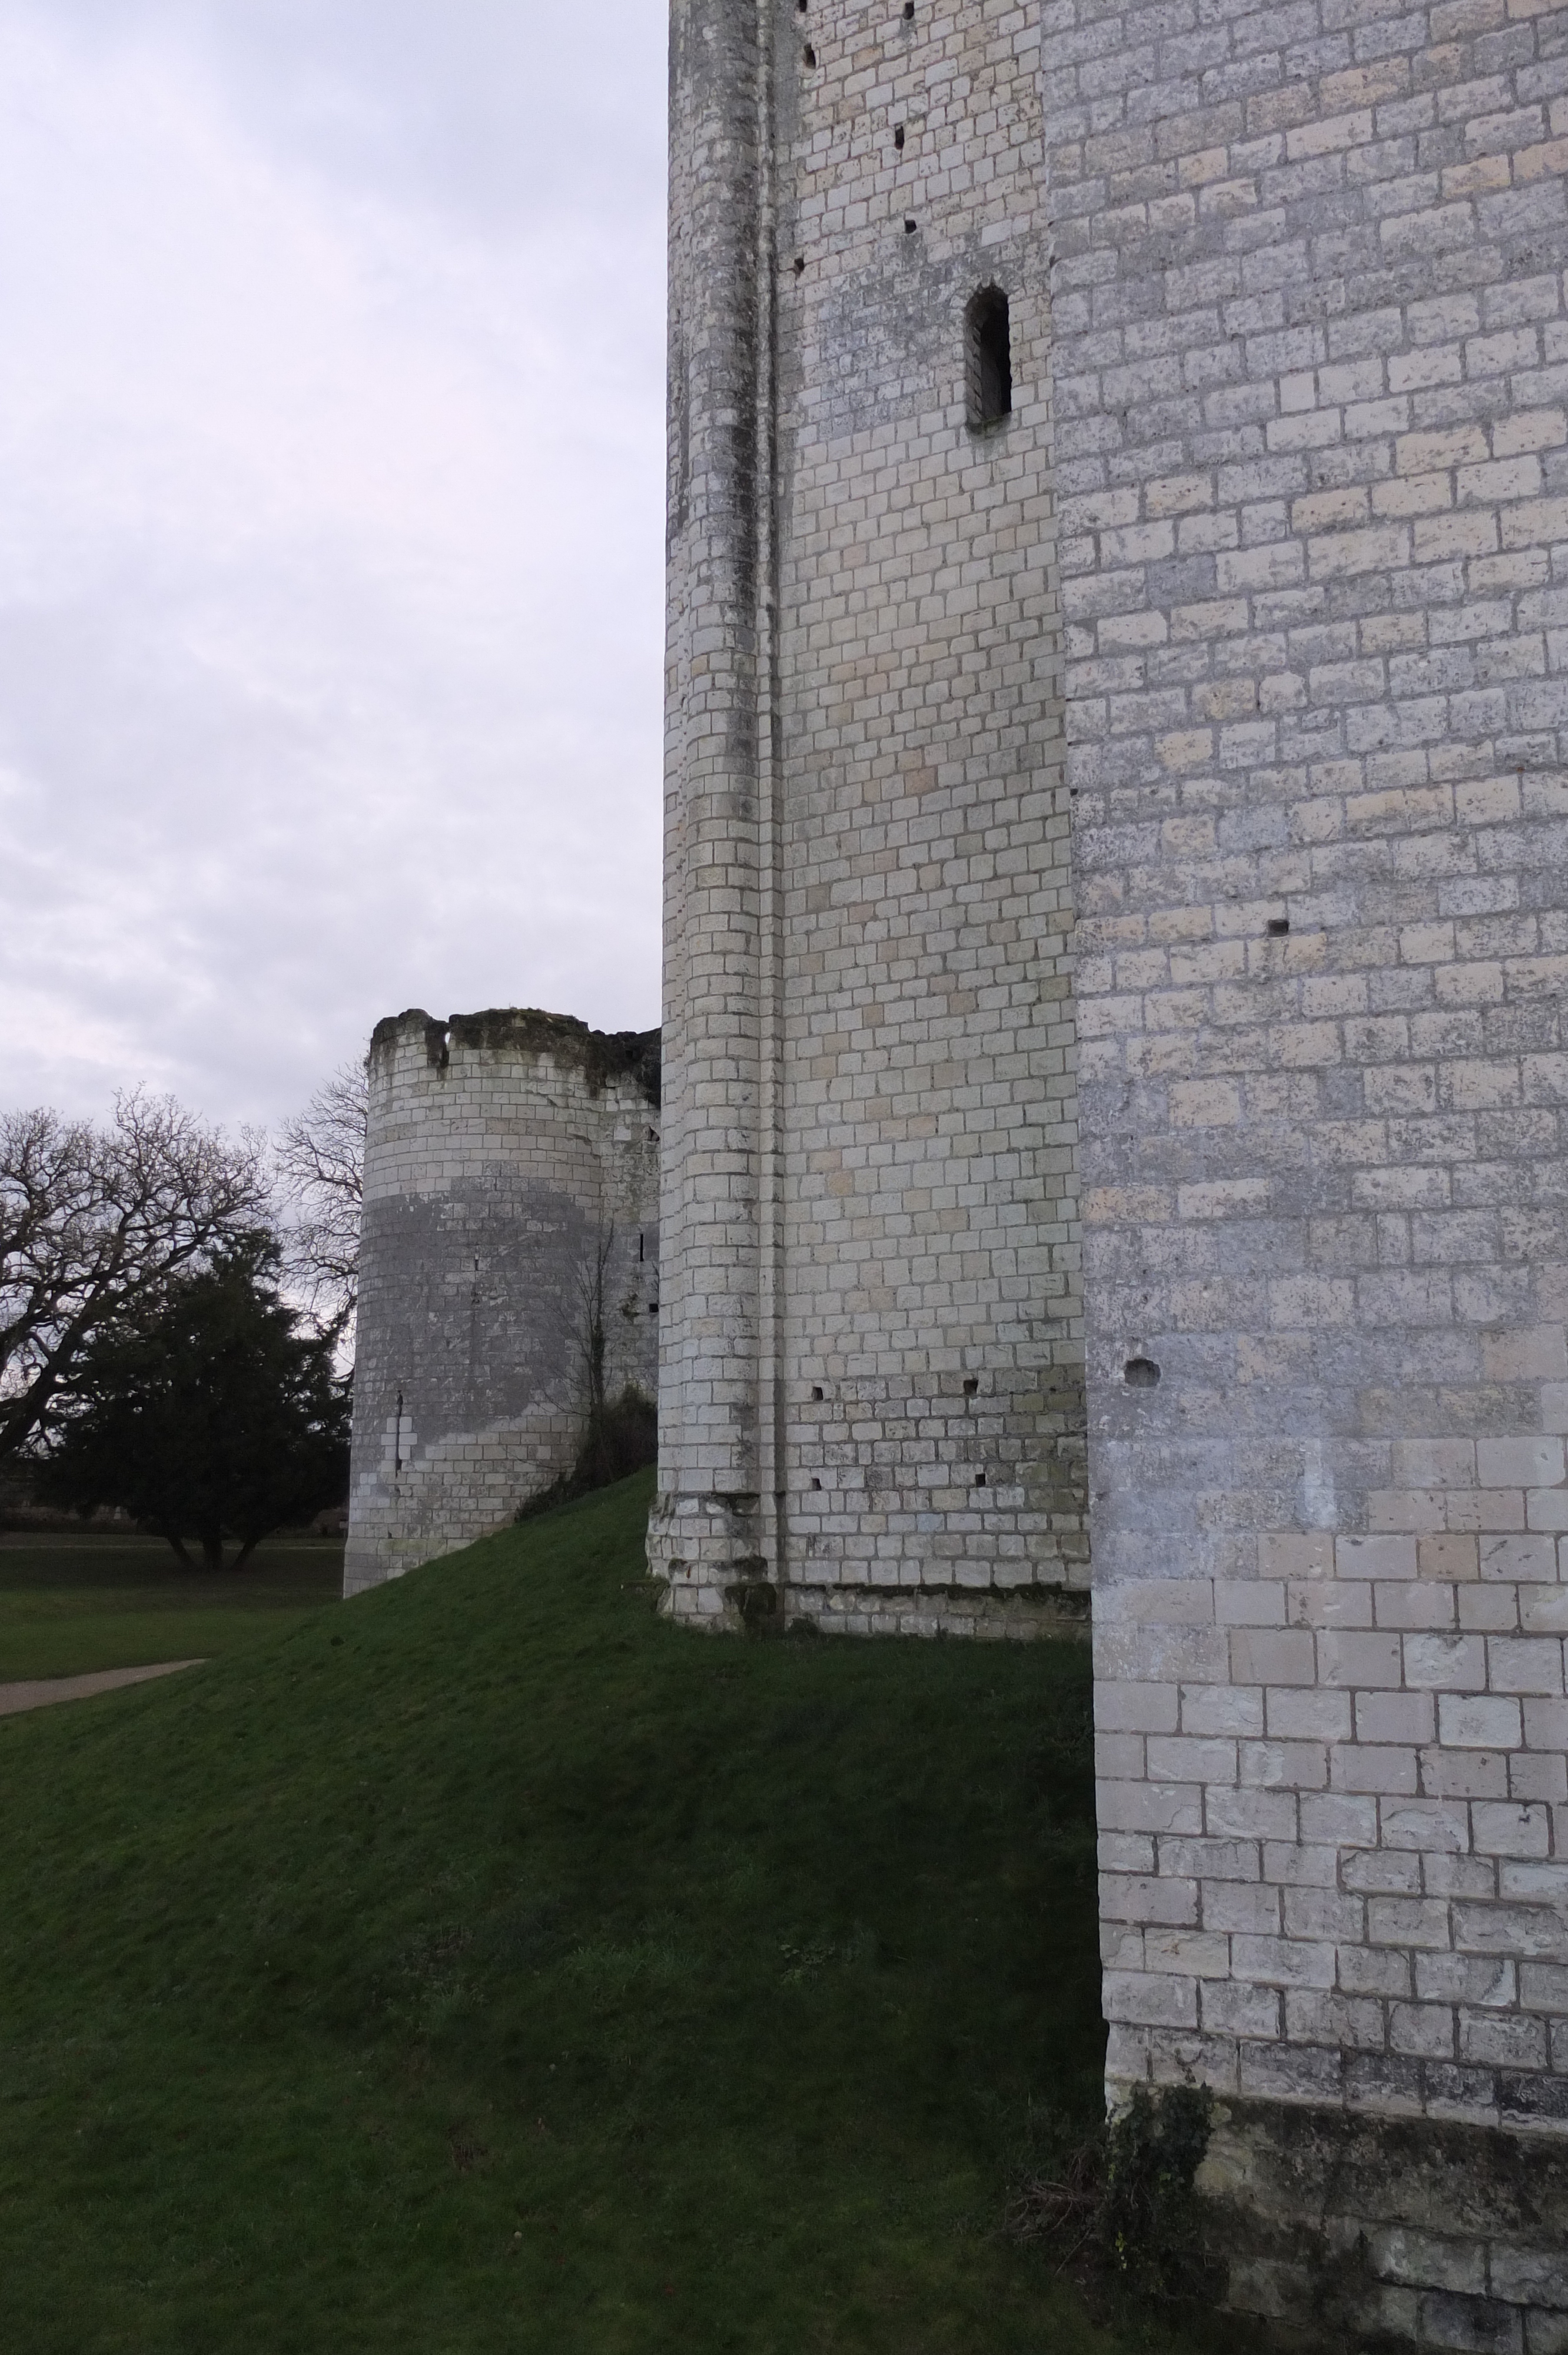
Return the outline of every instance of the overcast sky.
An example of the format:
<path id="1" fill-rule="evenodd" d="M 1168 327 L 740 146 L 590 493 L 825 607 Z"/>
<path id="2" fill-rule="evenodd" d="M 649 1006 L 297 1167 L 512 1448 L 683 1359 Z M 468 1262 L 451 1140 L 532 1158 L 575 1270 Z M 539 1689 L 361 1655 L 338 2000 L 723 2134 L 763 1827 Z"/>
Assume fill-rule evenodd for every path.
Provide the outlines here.
<path id="1" fill-rule="evenodd" d="M 662 596 L 664 11 L 662 0 L 605 0 L 592 12 L 498 0 L 0 0 L 0 1103 L 101 1109 L 117 1086 L 144 1082 L 225 1121 L 271 1121 L 300 1103 L 386 1012 L 533 1003 L 616 1028 L 657 1021 Z"/>

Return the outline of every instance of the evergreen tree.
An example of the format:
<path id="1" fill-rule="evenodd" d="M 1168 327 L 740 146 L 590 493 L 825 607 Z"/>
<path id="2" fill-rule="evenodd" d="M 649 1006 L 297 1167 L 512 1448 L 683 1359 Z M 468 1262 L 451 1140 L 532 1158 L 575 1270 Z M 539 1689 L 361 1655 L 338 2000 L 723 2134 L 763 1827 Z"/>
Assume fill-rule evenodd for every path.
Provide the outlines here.
<path id="1" fill-rule="evenodd" d="M 84 1512 L 116 1506 L 166 1540 L 184 1562 L 193 1538 L 208 1569 L 222 1569 L 228 1540 L 238 1543 L 234 1567 L 242 1567 L 263 1538 L 342 1499 L 347 1485 L 349 1407 L 346 1385 L 334 1374 L 332 1337 L 308 1332 L 277 1294 L 278 1248 L 271 1237 L 256 1232 L 227 1247 L 198 1273 L 176 1278 L 136 1321 L 104 1336 L 89 1353 L 77 1391 L 79 1402 L 35 1485 L 41 1497 Z"/>

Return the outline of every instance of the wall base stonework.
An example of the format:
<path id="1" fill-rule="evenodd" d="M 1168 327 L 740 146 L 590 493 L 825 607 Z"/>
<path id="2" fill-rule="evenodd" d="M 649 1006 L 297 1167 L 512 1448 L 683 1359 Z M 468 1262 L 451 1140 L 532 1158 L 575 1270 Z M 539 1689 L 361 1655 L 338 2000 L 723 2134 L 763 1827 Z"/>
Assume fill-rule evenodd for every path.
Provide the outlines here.
<path id="1" fill-rule="evenodd" d="M 650 1574 L 664 1587 L 662 1607 L 670 1615 L 688 1625 L 730 1633 L 740 1631 L 744 1618 L 732 1597 L 736 1589 L 770 1577 L 771 1562 L 763 1549 L 758 1497 L 745 1495 L 699 1495 L 665 1491 L 657 1496 L 650 1516 L 647 1547 Z"/>
<path id="2" fill-rule="evenodd" d="M 1291 2104 L 1228 2102 L 1216 2105 L 1214 2131 L 1195 2186 L 1203 2198 L 1217 2250 L 1228 2263 L 1230 2310 L 1258 2318 L 1273 2345 L 1307 2350 L 1387 2346 L 1496 2350 L 1496 2355 L 1564 2355 L 1568 2341 L 1568 2149 L 1561 2141 L 1455 2123 L 1383 2117 Z"/>
<path id="3" fill-rule="evenodd" d="M 698 1497 L 665 1491 L 657 1498 L 649 1520 L 649 1572 L 662 1587 L 665 1614 L 687 1625 L 734 1634 L 749 1622 L 736 1596 L 765 1585 L 781 1626 L 802 1621 L 824 1632 L 867 1636 L 960 1636 L 1029 1640 L 1044 1636 L 1087 1639 L 1090 1615 L 1086 1546 L 1075 1529 L 1063 1542 L 1067 1575 L 1033 1575 L 1020 1547 L 1003 1554 L 975 1513 L 976 1539 L 968 1542 L 960 1526 L 948 1526 L 936 1557 L 868 1559 L 856 1578 L 833 1561 L 815 1561 L 798 1532 L 765 1518 L 755 1497 Z M 1002 1511 L 1016 1511 L 1021 1497 L 1000 1487 L 994 1492 Z"/>
<path id="4" fill-rule="evenodd" d="M 933 1636 L 939 1635 L 1024 1641 L 1044 1638 L 1086 1640 L 1089 1631 L 1089 1597 L 1068 1585 L 1025 1584 L 1012 1588 L 969 1586 L 956 1582 L 945 1590 L 935 1586 L 792 1588 L 788 1596 L 788 1618 L 810 1625 L 824 1634 Z"/>
<path id="5" fill-rule="evenodd" d="M 800 1624 L 826 1635 L 950 1636 L 1025 1641 L 1046 1637 L 1086 1641 L 1091 1622 L 1088 1593 L 1065 1582 L 994 1580 L 990 1564 L 956 1561 L 952 1582 L 940 1585 L 915 1572 L 862 1583 L 839 1579 L 779 1581 L 773 1558 L 759 1546 L 756 1499 L 659 1497 L 651 1516 L 648 1550 L 652 1575 L 663 1587 L 662 1610 L 682 1624 L 713 1632 L 736 1633 L 764 1624 L 778 1632 Z"/>

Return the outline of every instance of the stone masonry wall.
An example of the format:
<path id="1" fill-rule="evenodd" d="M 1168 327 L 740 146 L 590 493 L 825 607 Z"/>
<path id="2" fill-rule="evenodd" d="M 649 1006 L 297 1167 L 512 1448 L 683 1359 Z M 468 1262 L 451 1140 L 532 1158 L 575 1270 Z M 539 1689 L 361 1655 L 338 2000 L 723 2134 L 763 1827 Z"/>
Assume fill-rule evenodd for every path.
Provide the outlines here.
<path id="1" fill-rule="evenodd" d="M 346 1592 L 352 1593 L 504 1526 L 521 1504 L 570 1466 L 582 1434 L 587 1291 L 603 1250 L 607 1391 L 612 1397 L 630 1380 L 652 1396 L 657 1380 L 658 1033 L 605 1038 L 566 1018 L 507 1010 L 435 1022 L 418 1009 L 378 1025 L 371 1050 Z"/>
<path id="2" fill-rule="evenodd" d="M 1568 2346 L 1565 2177 L 1527 2153 L 1568 2130 L 1568 1187 L 1563 1181 L 1568 958 L 1568 11 L 1532 0 L 675 0 L 673 26 L 671 464 L 662 1467 L 649 1554 L 677 1613 L 717 1626 L 758 1596 L 850 1629 L 1038 1628 L 1025 1601 L 1082 1579 L 1084 1501 L 1076 1479 L 1081 1209 L 1110 2091 L 1200 2079 L 1222 2096 L 1207 2190 L 1237 2225 L 1234 2302 L 1316 2330 L 1558 2355 Z M 1008 296 L 1015 399 L 1007 421 L 978 431 L 966 400 L 964 306 L 987 287 Z"/>
<path id="3" fill-rule="evenodd" d="M 663 1151 L 660 1501 L 649 1560 L 656 1571 L 673 1556 L 726 1563 L 758 1555 L 775 1487 L 776 1089 L 762 1092 L 762 951 L 777 957 L 775 796 L 761 805 L 765 662 L 758 665 L 763 573 L 756 496 L 758 433 L 767 410 L 758 308 L 759 252 L 758 12 L 749 2 L 726 8 L 705 3 L 672 8 L 668 560 L 665 792 Z"/>
<path id="4" fill-rule="evenodd" d="M 673 25 L 671 626 L 662 1495 L 649 1549 L 678 1614 L 725 1618 L 727 1587 L 767 1580 L 789 1614 L 841 1628 L 1034 1632 L 1086 1578 L 1059 627 L 1049 481 L 1047 259 L 1040 207 L 1039 27 L 1028 11 L 993 0 L 926 0 L 910 17 L 877 0 L 678 0 Z M 985 287 L 1009 298 L 1012 411 L 981 431 L 966 412 L 965 307 Z"/>
<path id="5" fill-rule="evenodd" d="M 1563 1126 L 1568 1097 L 1568 12 L 1527 0 L 1047 1 L 1044 15 L 1058 447 L 1080 960 L 1076 973 L 1107 2003 L 1112 2083 L 1195 2075 L 1232 2094 L 1558 2134 L 1568 2128 L 1568 1209 Z M 1476 2335 L 1433 2343 L 1518 2346 L 1527 2298 L 1487 2307 L 1485 2266 L 1454 2291 Z M 1530 2348 L 1567 2344 L 1568 2270 L 1540 2276 Z"/>

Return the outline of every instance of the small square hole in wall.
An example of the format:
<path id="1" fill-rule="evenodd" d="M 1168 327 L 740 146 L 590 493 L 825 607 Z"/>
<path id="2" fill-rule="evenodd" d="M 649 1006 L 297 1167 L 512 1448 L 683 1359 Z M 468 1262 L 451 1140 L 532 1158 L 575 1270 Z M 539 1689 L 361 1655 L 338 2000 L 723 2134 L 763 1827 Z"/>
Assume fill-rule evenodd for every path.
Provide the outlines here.
<path id="1" fill-rule="evenodd" d="M 1290 931 L 1289 918 L 1285 917 L 1268 919 L 1266 929 L 1268 936 L 1277 938 L 1287 936 Z"/>
<path id="2" fill-rule="evenodd" d="M 813 1476 L 810 1482 L 811 1490 L 820 1490 L 821 1487 L 821 1478 Z"/>
<path id="3" fill-rule="evenodd" d="M 962 1387 L 965 1396 L 972 1396 L 978 1393 L 979 1384 L 978 1378 L 969 1377 L 964 1379 Z"/>
<path id="4" fill-rule="evenodd" d="M 820 1386 L 813 1386 L 811 1392 L 811 1398 L 814 1402 L 822 1402 L 824 1396 L 823 1389 Z"/>
<path id="5" fill-rule="evenodd" d="M 975 1476 L 973 1486 L 979 1488 L 987 1487 L 987 1476 L 983 1471 Z"/>

